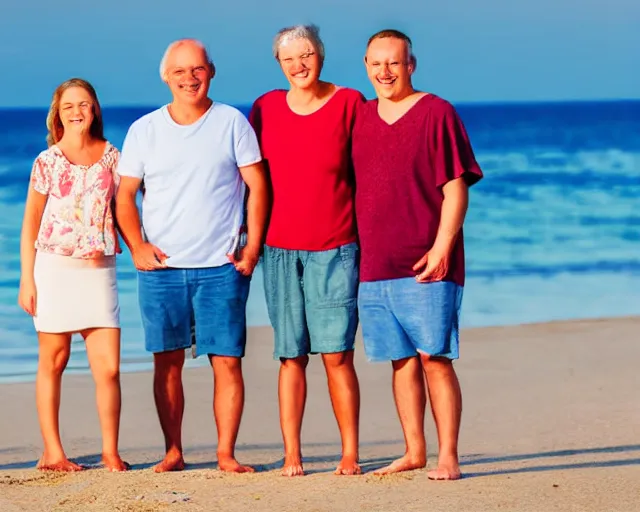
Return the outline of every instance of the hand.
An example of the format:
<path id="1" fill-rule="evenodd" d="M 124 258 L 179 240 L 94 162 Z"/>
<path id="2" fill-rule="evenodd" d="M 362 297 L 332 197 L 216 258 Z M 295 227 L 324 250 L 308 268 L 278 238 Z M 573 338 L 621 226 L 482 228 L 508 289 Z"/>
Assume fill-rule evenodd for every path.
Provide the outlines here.
<path id="1" fill-rule="evenodd" d="M 117 233 L 115 236 L 115 253 L 118 254 L 122 254 L 122 249 Z"/>
<path id="2" fill-rule="evenodd" d="M 146 271 L 166 267 L 165 261 L 168 257 L 164 252 L 152 244 L 145 242 L 133 249 L 132 254 L 133 261 L 136 269 Z"/>
<path id="3" fill-rule="evenodd" d="M 18 303 L 21 308 L 31 316 L 35 316 L 36 312 L 36 302 L 37 294 L 35 284 L 32 280 L 28 281 L 21 281 L 19 290 Z"/>
<path id="4" fill-rule="evenodd" d="M 444 251 L 440 251 L 432 248 L 413 266 L 413 270 L 420 273 L 416 276 L 416 280 L 421 283 L 426 282 L 431 282 L 440 281 L 444 279 L 448 273 L 449 267 L 450 254 Z"/>
<path id="5" fill-rule="evenodd" d="M 237 260 L 234 254 L 229 254 L 227 255 L 229 259 L 234 265 L 237 271 L 246 276 L 250 276 L 253 272 L 259 260 L 260 249 L 253 249 L 246 246 L 239 250 L 239 257 Z"/>

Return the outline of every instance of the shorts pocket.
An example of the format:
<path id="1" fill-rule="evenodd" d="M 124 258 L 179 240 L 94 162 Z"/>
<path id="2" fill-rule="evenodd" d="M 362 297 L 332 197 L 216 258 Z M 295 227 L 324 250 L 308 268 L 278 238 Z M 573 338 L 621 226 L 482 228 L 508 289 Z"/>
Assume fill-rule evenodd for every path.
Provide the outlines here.
<path id="1" fill-rule="evenodd" d="M 350 283 L 357 288 L 359 277 L 359 261 L 360 253 L 358 245 L 356 242 L 341 246 L 338 250 L 342 265 L 347 275 L 347 278 Z"/>

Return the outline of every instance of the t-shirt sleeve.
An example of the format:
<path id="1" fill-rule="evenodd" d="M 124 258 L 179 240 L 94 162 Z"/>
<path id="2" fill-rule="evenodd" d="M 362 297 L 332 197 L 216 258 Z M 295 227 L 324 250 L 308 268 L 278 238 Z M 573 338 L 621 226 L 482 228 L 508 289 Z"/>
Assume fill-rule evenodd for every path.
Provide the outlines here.
<path id="1" fill-rule="evenodd" d="M 117 175 L 122 176 L 143 179 L 144 175 L 144 162 L 139 141 L 138 126 L 135 124 L 130 127 L 124 140 L 122 150 L 119 156 L 116 171 Z"/>
<path id="2" fill-rule="evenodd" d="M 39 193 L 44 195 L 48 195 L 51 189 L 52 178 L 51 175 L 51 166 L 46 164 L 40 156 L 34 162 L 31 175 L 31 183 L 34 190 Z"/>
<path id="3" fill-rule="evenodd" d="M 467 133 L 463 123 L 453 106 L 449 104 L 440 113 L 430 115 L 432 125 L 429 131 L 431 135 L 430 141 L 432 158 L 437 186 L 441 187 L 448 182 L 458 178 L 463 177 L 469 187 L 482 179 L 483 174 L 477 162 Z"/>
<path id="4" fill-rule="evenodd" d="M 234 148 L 236 164 L 239 168 L 251 165 L 260 162 L 262 159 L 260 148 L 256 134 L 250 123 L 243 115 L 239 115 L 234 127 Z"/>
<path id="5" fill-rule="evenodd" d="M 350 130 L 353 131 L 357 117 L 365 104 L 367 100 L 361 92 L 354 90 L 350 100 L 349 107 L 350 111 L 349 114 L 349 118 Z"/>
<path id="6" fill-rule="evenodd" d="M 262 141 L 261 139 L 262 127 L 262 112 L 260 100 L 256 100 L 253 105 L 249 114 L 248 119 L 256 135 L 259 144 L 261 145 Z"/>

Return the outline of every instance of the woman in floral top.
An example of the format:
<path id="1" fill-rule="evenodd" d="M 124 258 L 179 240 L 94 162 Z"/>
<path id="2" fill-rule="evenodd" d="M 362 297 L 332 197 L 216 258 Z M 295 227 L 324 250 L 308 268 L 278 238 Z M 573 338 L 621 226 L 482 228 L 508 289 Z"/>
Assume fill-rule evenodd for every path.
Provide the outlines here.
<path id="1" fill-rule="evenodd" d="M 36 383 L 36 400 L 45 449 L 37 467 L 44 470 L 75 471 L 83 468 L 67 459 L 60 440 L 58 421 L 62 374 L 69 359 L 72 334 L 79 333 L 85 339 L 87 354 L 96 384 L 98 409 L 103 439 L 102 463 L 112 471 L 125 471 L 129 466 L 119 457 L 118 442 L 121 402 L 119 371 L 120 341 L 119 306 L 116 280 L 115 255 L 120 252 L 112 207 L 117 180 L 115 170 L 120 152 L 104 138 L 101 110 L 94 88 L 82 79 L 71 79 L 60 85 L 54 93 L 47 121 L 49 147 L 38 156 L 34 162 L 25 210 L 21 240 L 21 273 L 19 305 L 33 317 L 39 341 L 39 359 Z"/>

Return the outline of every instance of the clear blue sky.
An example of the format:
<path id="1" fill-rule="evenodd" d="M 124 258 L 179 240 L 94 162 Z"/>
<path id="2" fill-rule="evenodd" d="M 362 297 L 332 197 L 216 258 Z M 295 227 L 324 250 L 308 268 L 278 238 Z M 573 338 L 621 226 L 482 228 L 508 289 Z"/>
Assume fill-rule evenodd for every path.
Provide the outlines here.
<path id="1" fill-rule="evenodd" d="M 211 94 L 218 100 L 236 104 L 248 103 L 267 90 L 286 85 L 271 52 L 272 35 L 283 26 L 301 22 L 314 22 L 320 26 L 328 55 L 322 78 L 361 89 L 367 97 L 373 95 L 361 62 L 367 37 L 381 28 L 400 28 L 412 37 L 419 63 L 415 78 L 415 86 L 438 94 L 454 102 L 640 98 L 640 2 L 636 0 L 445 0 L 308 0 L 295 2 L 288 0 L 147 0 L 57 0 L 0 0 L 0 106 L 47 106 L 54 86 L 72 76 L 81 76 L 93 82 L 104 105 L 142 104 L 157 105 L 168 100 L 168 92 L 158 77 L 158 63 L 168 42 L 181 37 L 197 37 L 207 44 L 219 70 Z"/>

